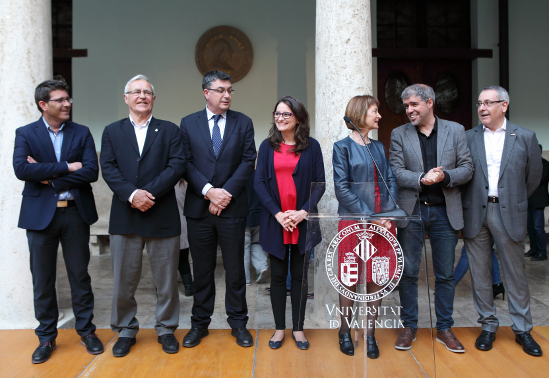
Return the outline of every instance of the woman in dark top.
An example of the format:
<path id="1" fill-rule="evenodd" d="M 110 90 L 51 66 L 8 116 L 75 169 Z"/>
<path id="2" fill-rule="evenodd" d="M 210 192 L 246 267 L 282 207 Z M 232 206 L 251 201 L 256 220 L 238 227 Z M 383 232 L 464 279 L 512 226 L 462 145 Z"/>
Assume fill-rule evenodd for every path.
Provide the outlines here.
<path id="1" fill-rule="evenodd" d="M 333 149 L 333 161 L 335 192 L 339 205 L 338 212 L 341 217 L 346 214 L 367 215 L 393 209 L 395 205 L 390 198 L 389 194 L 378 173 L 367 150 L 369 148 L 381 173 L 386 180 L 393 198 L 397 198 L 397 187 L 395 178 L 386 157 L 384 146 L 381 142 L 367 138 L 369 131 L 379 128 L 378 123 L 382 116 L 378 113 L 379 103 L 377 99 L 368 95 L 353 97 L 348 103 L 345 114 L 361 131 L 368 146 L 366 146 L 359 132 L 350 124 L 346 123 L 347 128 L 353 131 L 351 135 L 335 143 Z M 356 285 L 366 283 L 368 293 L 374 293 L 383 289 L 372 280 L 372 258 L 363 263 L 352 251 L 360 243 L 356 234 L 345 238 L 339 243 L 338 258 L 339 264 L 358 264 L 358 281 L 346 287 L 352 292 L 356 292 Z M 341 352 L 348 355 L 354 355 L 354 346 L 350 336 L 349 317 L 342 315 L 339 335 Z M 376 359 L 380 353 L 374 336 L 377 311 L 372 311 L 373 315 L 368 315 L 368 325 L 373 324 L 367 331 L 367 357 Z M 369 240 L 377 249 L 374 256 L 383 258 L 389 255 L 393 248 L 384 237 L 376 234 Z M 371 220 L 370 222 L 386 228 L 394 234 L 394 227 L 389 220 Z M 341 220 L 338 225 L 339 231 L 356 224 L 357 220 Z M 353 301 L 340 295 L 340 304 L 343 309 L 350 309 L 353 305 Z M 391 259 L 388 266 L 389 276 L 394 275 L 396 259 Z M 377 309 L 381 304 L 381 299 L 367 303 L 369 309 Z M 352 312 L 344 310 L 344 315 Z"/>
<path id="2" fill-rule="evenodd" d="M 292 280 L 291 291 L 293 336 L 299 349 L 307 349 L 309 344 L 303 332 L 306 299 L 306 295 L 301 296 L 305 253 L 321 241 L 308 239 L 306 247 L 307 227 L 306 218 L 310 209 L 315 209 L 320 196 L 312 200 L 310 194 L 312 182 L 325 182 L 323 159 L 319 143 L 309 136 L 309 115 L 303 104 L 297 99 L 291 96 L 285 96 L 278 101 L 273 112 L 274 120 L 267 139 L 263 141 L 259 149 L 254 188 L 262 203 L 260 223 L 260 243 L 265 251 L 269 254 L 271 263 L 271 288 L 270 293 L 276 330 L 268 344 L 273 350 L 281 347 L 285 332 L 286 282 L 289 260 Z"/>

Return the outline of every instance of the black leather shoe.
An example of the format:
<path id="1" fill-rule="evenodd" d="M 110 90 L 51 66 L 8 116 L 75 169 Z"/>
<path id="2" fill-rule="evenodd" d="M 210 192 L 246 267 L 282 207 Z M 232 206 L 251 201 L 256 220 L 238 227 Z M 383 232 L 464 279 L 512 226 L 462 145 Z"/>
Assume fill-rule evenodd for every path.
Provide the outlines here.
<path id="1" fill-rule="evenodd" d="M 523 255 L 526 257 L 532 257 L 537 254 L 535 251 L 530 250 Z"/>
<path id="2" fill-rule="evenodd" d="M 231 332 L 232 336 L 236 337 L 236 344 L 242 347 L 251 347 L 253 344 L 253 338 L 251 334 L 247 329 L 246 327 L 240 327 L 238 328 L 233 328 Z"/>
<path id="3" fill-rule="evenodd" d="M 493 285 L 493 296 L 494 300 L 497 296 L 497 295 L 502 294 L 502 300 L 504 300 L 505 294 L 505 288 L 503 284 L 504 283 L 498 283 L 500 284 Z"/>
<path id="4" fill-rule="evenodd" d="M 201 340 L 201 338 L 206 337 L 209 333 L 207 328 L 191 328 L 190 330 L 185 336 L 183 340 L 183 346 L 189 348 L 194 347 L 200 344 Z"/>
<path id="5" fill-rule="evenodd" d="M 82 336 L 81 339 L 81 344 L 85 346 L 86 346 L 87 352 L 93 355 L 95 355 L 103 353 L 104 349 L 103 345 L 101 341 L 98 337 L 94 331 L 86 336 Z"/>
<path id="6" fill-rule="evenodd" d="M 535 356 L 542 356 L 542 351 L 540 345 L 535 341 L 529 332 L 522 332 L 524 333 L 516 334 L 515 340 L 518 344 L 523 346 L 524 352 L 530 355 Z"/>
<path id="7" fill-rule="evenodd" d="M 119 337 L 117 341 L 114 345 L 112 350 L 113 352 L 113 356 L 116 357 L 123 357 L 127 355 L 130 351 L 131 346 L 135 345 L 136 341 L 136 338 Z"/>
<path id="8" fill-rule="evenodd" d="M 339 337 L 340 351 L 345 354 L 349 356 L 354 356 L 354 346 L 350 333 L 345 333 L 343 334 L 339 334 Z"/>
<path id="9" fill-rule="evenodd" d="M 483 330 L 479 336 L 476 340 L 475 345 L 476 348 L 483 351 L 488 351 L 492 349 L 492 344 L 494 340 L 495 342 L 496 336 L 495 332 L 492 332 Z"/>
<path id="10" fill-rule="evenodd" d="M 45 362 L 50 358 L 52 352 L 56 347 L 56 342 L 54 339 L 53 341 L 40 343 L 40 344 L 33 353 L 32 356 L 32 362 L 33 364 L 37 364 Z"/>
<path id="11" fill-rule="evenodd" d="M 367 339 L 367 357 L 371 359 L 377 359 L 379 356 L 379 351 L 377 343 L 374 336 L 368 336 Z"/>
<path id="12" fill-rule="evenodd" d="M 279 341 L 275 341 L 269 340 L 269 347 L 272 349 L 278 349 L 282 346 L 284 339 L 283 337 L 283 339 Z M 273 336 L 270 338 L 274 337 L 274 333 Z"/>
<path id="13" fill-rule="evenodd" d="M 172 354 L 177 353 L 179 350 L 179 343 L 175 337 L 174 334 L 169 333 L 159 336 L 158 337 L 158 341 L 161 345 L 162 343 L 162 348 L 165 353 Z"/>
<path id="14" fill-rule="evenodd" d="M 307 341 L 297 341 L 292 331 L 292 336 L 294 340 L 296 343 L 297 348 L 301 350 L 307 350 L 309 347 L 309 342 Z"/>
<path id="15" fill-rule="evenodd" d="M 531 257 L 530 261 L 544 261 L 548 259 L 547 254 L 540 253 Z"/>

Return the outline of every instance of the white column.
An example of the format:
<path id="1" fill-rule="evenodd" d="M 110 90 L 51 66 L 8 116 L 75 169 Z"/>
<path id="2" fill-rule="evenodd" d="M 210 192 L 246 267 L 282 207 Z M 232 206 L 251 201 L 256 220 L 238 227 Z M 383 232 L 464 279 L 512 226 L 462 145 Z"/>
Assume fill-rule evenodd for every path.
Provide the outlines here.
<path id="1" fill-rule="evenodd" d="M 333 190 L 332 149 L 335 142 L 350 134 L 343 120 L 347 102 L 356 95 L 372 94 L 371 14 L 369 0 L 316 0 L 316 87 L 315 94 L 316 108 L 315 133 L 316 139 L 320 142 L 325 163 L 327 189 L 322 200 L 320 212 L 336 214 L 337 210 L 337 202 Z M 337 293 L 328 280 L 326 275 L 322 274 L 326 249 L 329 242 L 336 234 L 337 228 L 322 228 L 323 241 L 315 250 L 315 263 L 318 273 L 315 279 L 315 313 L 312 320 L 319 321 L 321 326 L 326 326 L 323 317 L 325 304 L 338 304 Z"/>
<path id="2" fill-rule="evenodd" d="M 34 317 L 32 280 L 30 272 L 28 244 L 24 230 L 17 228 L 23 183 L 15 177 L 12 165 L 13 148 L 16 128 L 37 120 L 40 114 L 34 102 L 34 90 L 39 83 L 52 77 L 52 51 L 51 0 L 0 0 L 0 87 L 3 93 L 0 97 L 0 174 L 2 185 L 0 200 L 0 329 L 33 328 L 38 324 Z"/>

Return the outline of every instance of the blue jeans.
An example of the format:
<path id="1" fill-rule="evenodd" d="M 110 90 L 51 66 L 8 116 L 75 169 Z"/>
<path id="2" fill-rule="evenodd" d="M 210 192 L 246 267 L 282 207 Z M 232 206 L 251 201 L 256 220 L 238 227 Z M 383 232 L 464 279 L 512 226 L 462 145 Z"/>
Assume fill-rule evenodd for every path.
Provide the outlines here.
<path id="1" fill-rule="evenodd" d="M 460 259 L 456 265 L 454 273 L 455 283 L 456 287 L 460 281 L 469 269 L 468 258 L 467 258 L 465 246 L 463 246 Z M 494 242 L 492 238 L 491 259 L 491 273 L 493 286 L 502 283 L 500 275 L 499 263 L 496 256 L 495 251 L 493 247 Z"/>
<path id="2" fill-rule="evenodd" d="M 547 254 L 546 245 L 547 241 L 546 239 L 545 228 L 544 209 L 537 209 L 529 206 L 528 208 L 527 229 L 530 240 L 531 251 L 535 252 L 537 254 Z"/>
<path id="3" fill-rule="evenodd" d="M 418 279 L 425 240 L 425 231 L 428 231 L 432 252 L 432 256 L 435 279 L 435 309 L 437 317 L 436 328 L 440 331 L 445 331 L 451 328 L 454 323 L 452 318 L 455 287 L 454 282 L 454 273 L 455 249 L 458 239 L 458 231 L 453 229 L 448 219 L 445 205 L 434 206 L 417 203 L 413 212 L 413 216 L 420 216 L 421 220 L 411 220 L 407 227 L 398 229 L 397 236 L 403 250 L 405 261 L 403 275 L 400 282 L 399 291 L 401 306 L 401 319 L 405 327 L 410 327 L 417 332 L 418 312 Z"/>

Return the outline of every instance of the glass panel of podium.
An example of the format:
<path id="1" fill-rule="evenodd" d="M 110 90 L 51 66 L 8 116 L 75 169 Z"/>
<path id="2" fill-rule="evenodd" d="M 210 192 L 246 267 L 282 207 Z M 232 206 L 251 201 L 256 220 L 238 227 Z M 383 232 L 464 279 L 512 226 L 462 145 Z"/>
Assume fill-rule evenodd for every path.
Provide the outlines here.
<path id="1" fill-rule="evenodd" d="M 418 215 L 412 215 L 416 200 L 407 204 L 400 203 L 407 211 L 396 206 L 382 182 L 338 184 L 334 197 L 334 184 L 312 183 L 311 192 L 302 296 L 314 293 L 314 300 L 308 300 L 305 310 L 305 332 L 312 330 L 323 333 L 324 344 L 318 353 L 325 353 L 323 370 L 327 376 L 334 374 L 347 377 L 386 376 L 414 376 L 419 375 L 436 376 L 434 348 L 434 286 L 429 286 L 427 259 L 425 242 L 419 253 L 421 260 L 417 274 L 417 285 L 410 279 L 403 290 L 402 278 L 405 265 L 404 250 L 397 237 L 396 229 L 411 221 L 417 221 L 421 219 Z M 415 318 L 413 306 L 417 286 L 417 324 L 418 332 L 410 350 L 405 344 L 395 349 L 395 342 L 409 320 Z M 373 350 L 368 353 L 368 336 L 375 336 L 379 355 Z M 403 314 L 402 300 L 408 303 L 409 314 Z M 424 234 L 422 226 L 418 233 Z M 418 235 L 418 241 L 424 237 Z"/>

